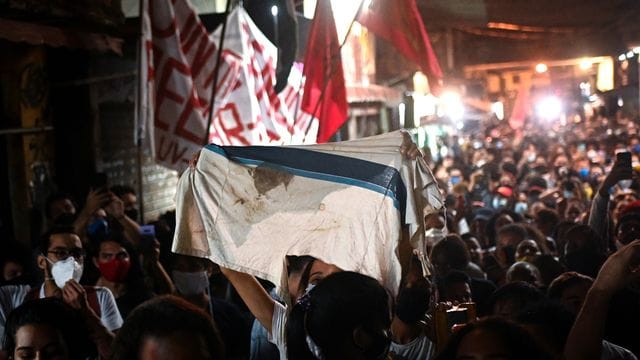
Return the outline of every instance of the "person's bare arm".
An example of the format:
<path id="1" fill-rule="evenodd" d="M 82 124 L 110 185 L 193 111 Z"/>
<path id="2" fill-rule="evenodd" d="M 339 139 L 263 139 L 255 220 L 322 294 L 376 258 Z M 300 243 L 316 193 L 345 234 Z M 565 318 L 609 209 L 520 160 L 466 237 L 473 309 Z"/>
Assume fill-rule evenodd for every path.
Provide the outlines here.
<path id="1" fill-rule="evenodd" d="M 257 280 L 254 276 L 222 267 L 220 267 L 221 271 L 231 283 L 256 319 L 271 333 L 272 329 L 272 320 L 274 312 L 274 308 L 275 302 Z"/>
<path id="2" fill-rule="evenodd" d="M 614 294 L 632 280 L 640 278 L 640 240 L 636 240 L 611 255 L 603 265 L 594 283 L 590 289 L 580 312 L 572 328 L 566 343 L 563 357 L 568 360 L 589 359 L 600 359 L 606 319 L 610 301 Z"/>
<path id="3" fill-rule="evenodd" d="M 100 357 L 105 359 L 109 357 L 111 345 L 115 337 L 114 333 L 110 331 L 101 323 L 101 319 L 93 310 L 88 303 L 86 292 L 82 286 L 73 280 L 69 280 L 62 289 L 62 295 L 64 302 L 82 313 L 88 328 L 90 337 L 96 346 Z"/>
<path id="4" fill-rule="evenodd" d="M 140 242 L 140 227 L 138 223 L 128 217 L 124 212 L 124 205 L 122 200 L 112 193 L 111 195 L 109 204 L 105 207 L 105 211 L 112 217 L 118 221 L 122 226 L 124 230 L 124 233 L 127 239 L 136 246 L 139 246 Z"/>
<path id="5" fill-rule="evenodd" d="M 164 294 L 170 294 L 175 293 L 175 287 L 170 277 L 160 262 L 159 258 L 160 254 L 160 243 L 154 239 L 152 244 L 148 244 L 147 248 L 141 248 L 141 252 L 143 256 L 143 270 L 150 283 L 149 287 L 157 294 L 161 295 Z"/>

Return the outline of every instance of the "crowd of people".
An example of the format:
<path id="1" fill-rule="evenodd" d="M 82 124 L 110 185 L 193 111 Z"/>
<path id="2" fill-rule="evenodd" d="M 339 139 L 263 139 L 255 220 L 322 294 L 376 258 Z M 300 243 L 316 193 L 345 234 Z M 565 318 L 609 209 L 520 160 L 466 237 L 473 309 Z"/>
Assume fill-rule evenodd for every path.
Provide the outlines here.
<path id="1" fill-rule="evenodd" d="M 0 303 L 1 359 L 292 359 L 464 359 L 487 358 L 530 359 L 635 359 L 640 353 L 640 339 L 634 325 L 640 322 L 640 184 L 636 175 L 640 167 L 640 137 L 635 131 L 635 123 L 619 115 L 609 118 L 598 115 L 514 131 L 506 123 L 496 122 L 472 134 L 442 138 L 438 154 L 425 155 L 441 188 L 447 208 L 425 217 L 427 249 L 410 254 L 400 289 L 385 289 L 376 279 L 342 269 L 310 256 L 287 256 L 287 289 L 278 293 L 273 284 L 245 273 L 227 269 L 200 258 L 171 253 L 176 218 L 171 211 L 149 225 L 138 225 L 136 191 L 126 186 L 91 188 L 81 209 L 68 194 L 51 194 L 46 205 L 47 230 L 31 248 L 22 249 L 15 240 L 2 239 Z M 405 150 L 407 157 L 421 156 L 414 147 Z"/>

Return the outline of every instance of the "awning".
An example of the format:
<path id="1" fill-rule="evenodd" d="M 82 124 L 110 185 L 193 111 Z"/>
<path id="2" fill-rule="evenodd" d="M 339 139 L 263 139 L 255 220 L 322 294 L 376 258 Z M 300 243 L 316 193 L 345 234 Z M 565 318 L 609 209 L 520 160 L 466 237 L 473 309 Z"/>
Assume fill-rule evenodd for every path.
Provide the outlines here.
<path id="1" fill-rule="evenodd" d="M 34 45 L 46 45 L 54 47 L 63 47 L 76 48 L 106 52 L 111 51 L 122 56 L 122 46 L 123 40 L 103 34 L 85 32 L 74 30 L 26 22 L 4 19 L 0 19 L 0 38 L 15 42 L 22 42 Z"/>

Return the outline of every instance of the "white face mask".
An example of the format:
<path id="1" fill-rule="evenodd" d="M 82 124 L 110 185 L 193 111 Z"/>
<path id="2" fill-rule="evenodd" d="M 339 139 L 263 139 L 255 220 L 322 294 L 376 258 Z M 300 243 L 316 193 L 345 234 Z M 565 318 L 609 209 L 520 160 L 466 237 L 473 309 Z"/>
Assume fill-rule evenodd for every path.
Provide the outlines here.
<path id="1" fill-rule="evenodd" d="M 52 262 L 51 274 L 56 284 L 59 288 L 63 288 L 67 281 L 72 279 L 79 283 L 82 276 L 83 270 L 83 265 L 77 262 L 74 257 L 70 256 L 67 259 L 55 262 L 55 263 L 45 257 L 51 264 Z"/>
<path id="2" fill-rule="evenodd" d="M 445 228 L 439 229 L 441 228 L 431 228 L 425 231 L 425 238 L 428 245 L 432 245 L 439 241 L 440 240 L 445 238 L 447 234 L 447 229 Z"/>
<path id="3" fill-rule="evenodd" d="M 208 275 L 206 271 L 196 272 L 186 272 L 173 270 L 175 271 L 172 272 L 174 284 L 179 293 L 183 295 L 192 295 L 201 294 L 205 292 L 209 285 Z"/>

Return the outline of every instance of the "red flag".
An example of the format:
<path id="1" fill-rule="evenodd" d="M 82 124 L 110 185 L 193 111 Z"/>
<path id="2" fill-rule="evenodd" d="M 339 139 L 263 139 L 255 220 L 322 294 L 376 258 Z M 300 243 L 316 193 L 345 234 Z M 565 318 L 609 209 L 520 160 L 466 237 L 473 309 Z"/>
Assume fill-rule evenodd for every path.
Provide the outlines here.
<path id="1" fill-rule="evenodd" d="M 307 112 L 318 118 L 319 124 L 317 143 L 327 142 L 330 138 L 343 124 L 346 120 L 348 107 L 340 51 L 335 24 L 329 0 L 318 0 L 309 35 L 304 62 L 304 73 L 306 77 L 301 107 L 303 111 Z"/>
<path id="2" fill-rule="evenodd" d="M 512 129 L 517 130 L 523 130 L 525 122 L 530 106 L 530 94 L 528 86 L 522 84 L 519 89 L 516 97 L 511 115 L 509 119 L 509 124 Z"/>
<path id="3" fill-rule="evenodd" d="M 370 6 L 361 10 L 357 20 L 375 34 L 393 44 L 405 57 L 419 65 L 420 69 L 428 77 L 431 92 L 437 95 L 440 90 L 443 74 L 433 50 L 423 22 L 418 10 L 415 0 L 373 0 Z"/>

